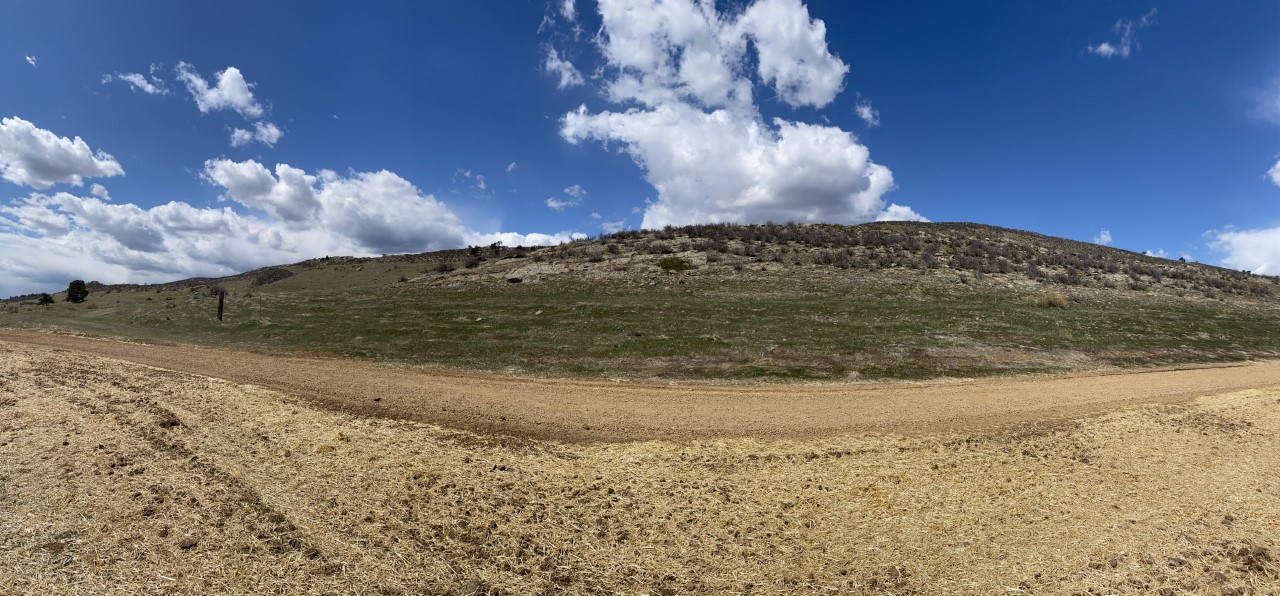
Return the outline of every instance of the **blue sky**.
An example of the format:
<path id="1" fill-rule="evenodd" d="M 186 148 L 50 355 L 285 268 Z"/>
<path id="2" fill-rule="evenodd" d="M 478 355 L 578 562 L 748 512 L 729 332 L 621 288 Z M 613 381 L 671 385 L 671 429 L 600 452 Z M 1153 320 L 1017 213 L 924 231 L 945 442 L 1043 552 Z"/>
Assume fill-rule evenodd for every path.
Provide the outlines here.
<path id="1" fill-rule="evenodd" d="M 1280 266 L 1280 2 L 868 2 L 772 0 L 702 4 L 688 0 L 556 0 L 549 2 L 286 3 L 66 2 L 9 3 L 0 33 L 0 296 L 60 289 L 72 278 L 139 283 L 230 272 L 324 255 L 411 252 L 480 243 L 551 243 L 610 230 L 709 221 L 822 221 L 848 223 L 885 219 L 981 222 L 1275 274 Z"/>

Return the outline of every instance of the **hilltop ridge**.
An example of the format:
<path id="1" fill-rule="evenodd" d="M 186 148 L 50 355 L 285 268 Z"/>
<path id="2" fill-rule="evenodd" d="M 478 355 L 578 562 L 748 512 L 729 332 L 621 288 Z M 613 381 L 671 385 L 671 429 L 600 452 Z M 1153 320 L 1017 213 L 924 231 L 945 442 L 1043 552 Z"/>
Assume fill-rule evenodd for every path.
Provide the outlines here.
<path id="1" fill-rule="evenodd" d="M 998 274 L 1067 287 L 1097 287 L 1138 291 L 1168 291 L 1199 292 L 1212 299 L 1223 295 L 1273 297 L 1280 288 L 1280 276 L 1264 276 L 1201 263 L 1169 259 L 1106 246 L 989 225 L 969 223 L 876 222 L 852 226 L 825 224 L 707 224 L 643 231 L 624 231 L 554 246 L 522 247 L 487 246 L 375 257 L 332 256 L 260 268 L 221 278 L 196 277 L 159 284 L 90 284 L 90 290 L 114 290 L 228 284 L 255 287 L 280 281 L 304 270 L 380 263 L 437 264 L 439 269 L 422 271 L 419 280 L 437 272 L 455 280 L 494 273 L 509 261 L 528 258 L 532 262 L 580 266 L 575 272 L 593 268 L 626 273 L 600 264 L 616 261 L 641 264 L 673 255 L 684 258 L 694 271 L 713 272 L 727 267 L 739 272 L 760 267 L 827 267 L 848 271 L 876 271 L 895 268 L 935 272 L 951 272 L 978 277 Z M 560 271 L 557 267 L 523 267 L 523 270 Z"/>

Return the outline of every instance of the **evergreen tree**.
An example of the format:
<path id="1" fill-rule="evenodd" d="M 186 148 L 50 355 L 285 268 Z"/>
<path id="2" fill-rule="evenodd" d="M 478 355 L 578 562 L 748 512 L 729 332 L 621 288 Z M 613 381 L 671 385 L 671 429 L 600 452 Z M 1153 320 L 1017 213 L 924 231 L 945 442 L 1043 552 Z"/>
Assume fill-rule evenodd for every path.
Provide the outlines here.
<path id="1" fill-rule="evenodd" d="M 89 293 L 85 283 L 83 280 L 74 280 L 69 285 L 67 292 L 67 296 L 66 300 L 70 302 L 77 303 L 83 302 L 87 297 Z"/>

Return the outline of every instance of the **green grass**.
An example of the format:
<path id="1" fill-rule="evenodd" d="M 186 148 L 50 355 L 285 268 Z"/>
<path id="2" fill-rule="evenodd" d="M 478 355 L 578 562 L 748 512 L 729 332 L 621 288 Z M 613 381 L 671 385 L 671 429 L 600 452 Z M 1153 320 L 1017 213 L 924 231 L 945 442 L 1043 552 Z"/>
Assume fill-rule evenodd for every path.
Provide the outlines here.
<path id="1" fill-rule="evenodd" d="M 119 291 L 91 294 L 85 304 L 25 305 L 0 314 L 0 327 L 57 327 L 73 331 L 269 351 L 319 353 L 348 357 L 552 376 L 754 380 L 913 379 L 1054 371 L 1097 367 L 1212 362 L 1276 356 L 1280 317 L 1274 300 L 1238 299 L 1230 302 L 1114 290 L 1082 289 L 1068 309 L 1038 309 L 1029 298 L 1040 290 L 1021 292 L 996 282 L 960 284 L 952 277 L 906 271 L 815 273 L 812 269 L 720 275 L 654 275 L 654 286 L 628 278 L 613 281 L 561 279 L 545 283 L 463 282 L 453 287 L 416 282 L 396 283 L 401 275 L 418 276 L 432 267 L 371 262 L 359 267 L 301 270 L 296 277 L 259 288 L 229 286 L 224 322 L 215 320 L 216 297 L 184 289 Z"/>

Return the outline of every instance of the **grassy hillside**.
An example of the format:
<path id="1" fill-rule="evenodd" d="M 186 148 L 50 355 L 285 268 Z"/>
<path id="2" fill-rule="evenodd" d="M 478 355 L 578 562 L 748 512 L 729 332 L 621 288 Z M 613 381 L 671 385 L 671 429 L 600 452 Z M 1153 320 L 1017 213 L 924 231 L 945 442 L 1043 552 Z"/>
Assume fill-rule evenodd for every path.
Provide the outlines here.
<path id="1" fill-rule="evenodd" d="M 42 327 L 170 341 L 384 360 L 531 374 L 638 378 L 820 380 L 970 376 L 1276 357 L 1280 347 L 1280 303 L 1277 279 L 990 226 L 896 222 L 852 226 L 699 226 L 651 232 L 631 232 L 544 249 L 488 247 L 368 259 L 334 257 L 263 269 L 224 279 L 197 279 L 156 286 L 91 286 L 86 303 L 39 306 L 30 299 L 0 307 L 0 327 Z M 225 318 L 217 322 L 215 285 L 227 289 Z"/>

